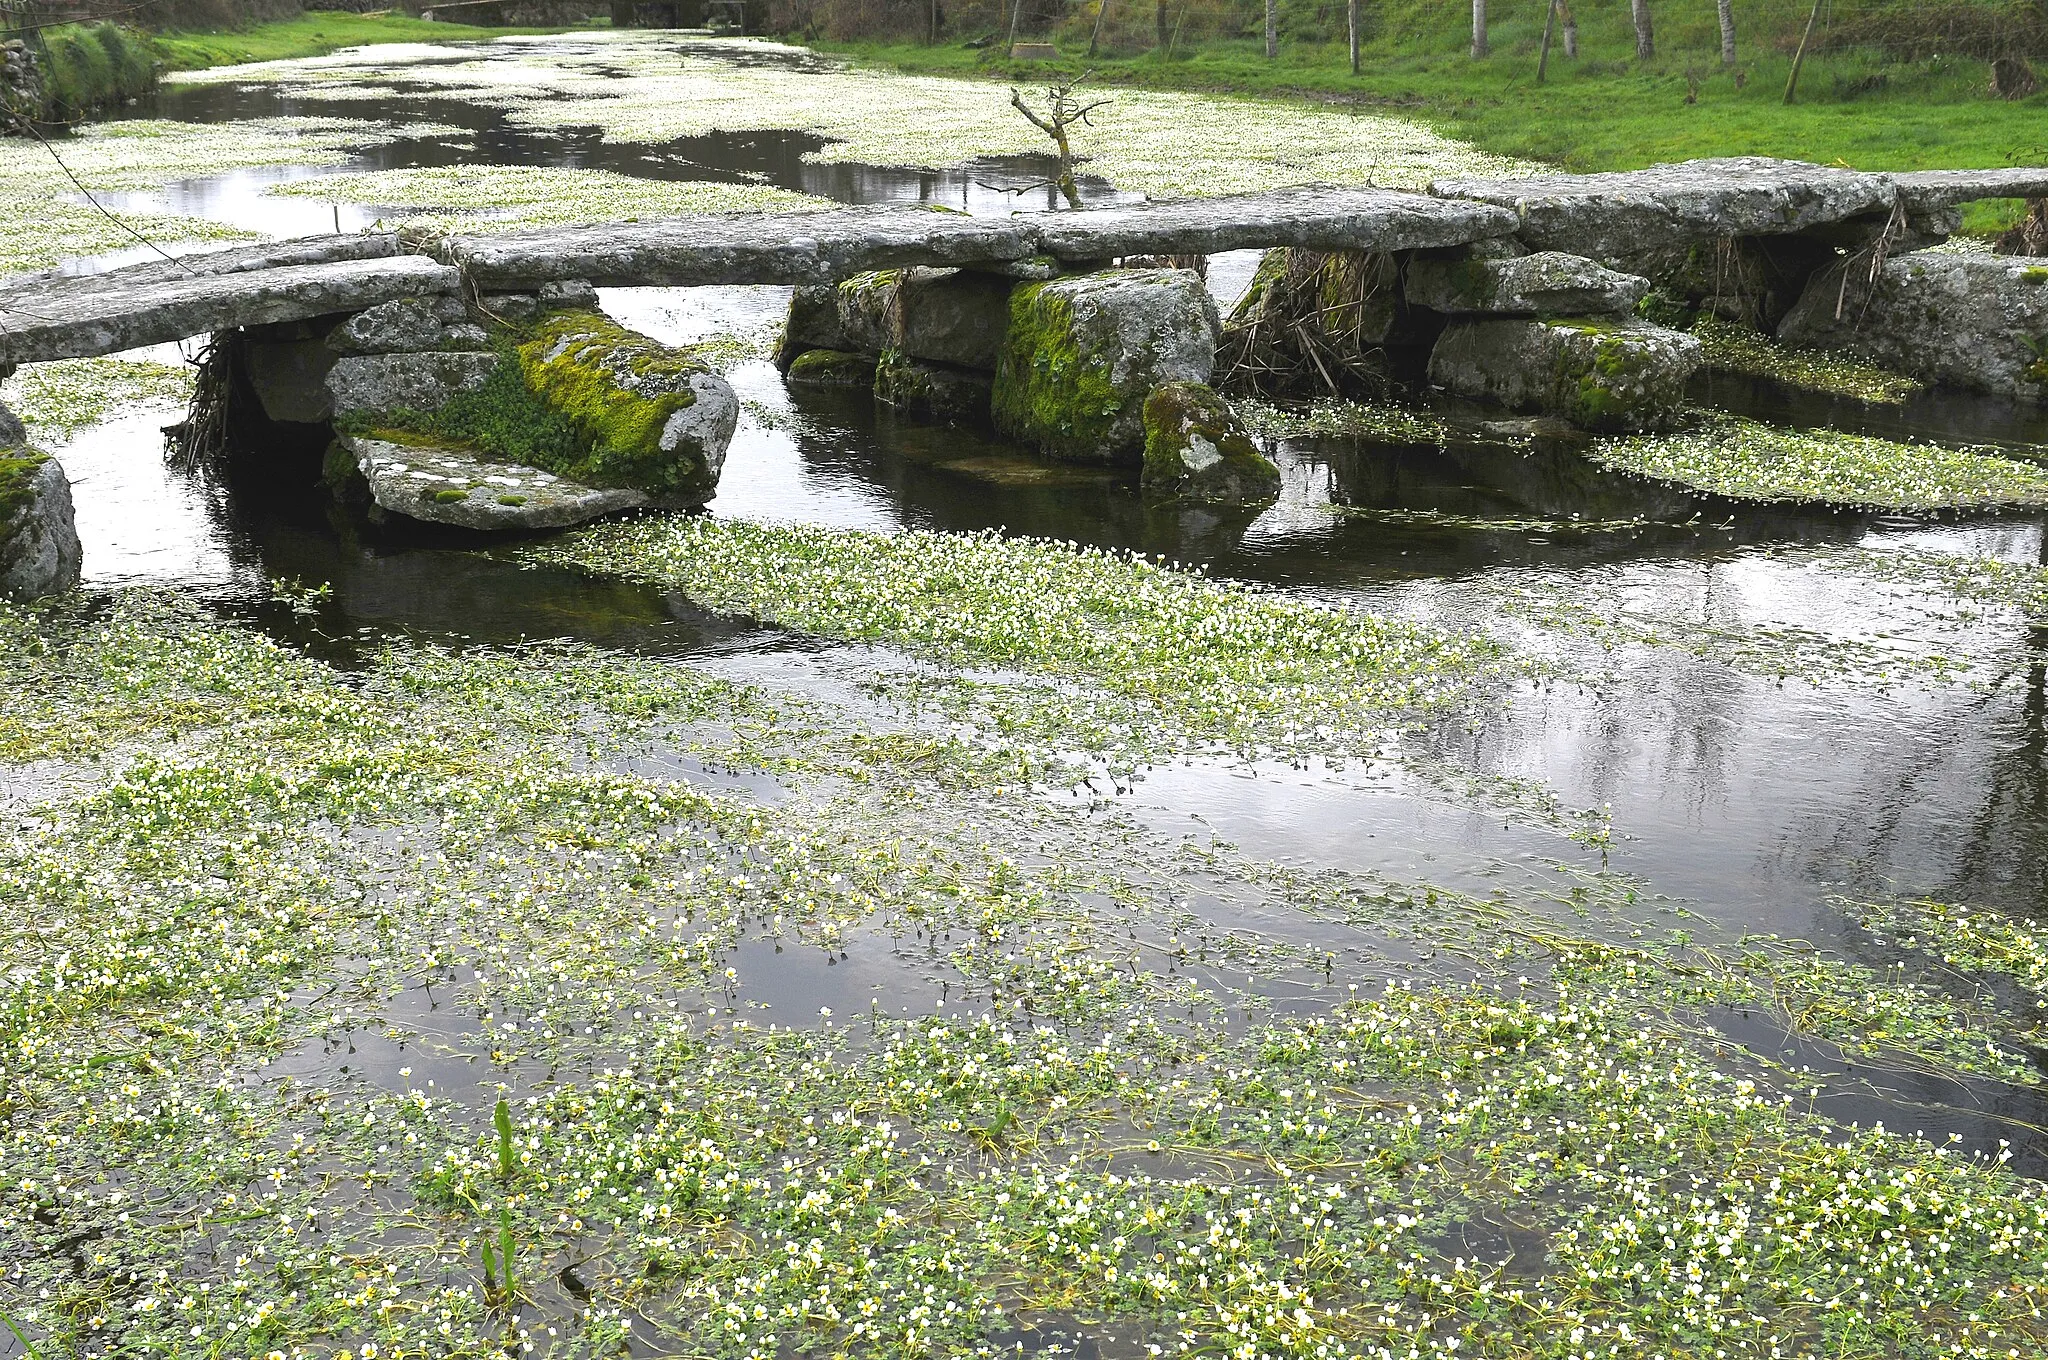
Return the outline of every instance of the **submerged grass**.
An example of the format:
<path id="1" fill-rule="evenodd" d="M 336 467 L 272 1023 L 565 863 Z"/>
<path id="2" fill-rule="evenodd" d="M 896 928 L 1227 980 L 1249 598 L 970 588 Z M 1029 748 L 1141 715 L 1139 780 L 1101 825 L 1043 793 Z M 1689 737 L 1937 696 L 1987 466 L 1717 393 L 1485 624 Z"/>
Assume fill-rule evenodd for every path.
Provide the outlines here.
<path id="1" fill-rule="evenodd" d="M 1817 1079 L 1732 1050 L 1687 1012 L 1746 998 L 1855 1051 L 1940 1069 L 2007 1074 L 1964 1012 L 1931 989 L 1774 945 L 1593 945 L 1573 934 L 1637 903 L 1634 886 L 1584 874 L 1560 904 L 1502 885 L 1493 899 L 1275 864 L 1058 806 L 1022 786 L 1000 735 L 877 725 L 869 711 L 732 683 L 699 667 L 557 645 L 451 651 L 392 640 L 344 674 L 166 595 L 131 594 L 67 615 L 0 608 L 0 765 L 16 776 L 65 770 L 0 833 L 0 1301 L 43 1354 L 482 1355 L 615 1353 L 628 1336 L 695 1356 L 1011 1354 L 1017 1332 L 1076 1317 L 1140 1355 L 1577 1357 L 1587 1355 L 1971 1355 L 2047 1346 L 2048 1191 L 1986 1155 L 1813 1118 L 1801 1093 Z M 1358 628 L 1137 563 L 1030 544 L 802 540 L 755 528 L 701 542 L 704 581 L 755 593 L 742 551 L 788 553 L 787 597 L 831 571 L 876 636 L 1079 675 L 1152 655 L 1077 647 L 1112 596 L 1191 642 L 1141 637 L 1229 674 L 1271 660 L 1259 632 L 1273 607 L 1322 647 Z M 1456 941 L 1489 967 L 1389 984 L 1356 958 L 1257 937 L 1237 923 L 1303 913 Z M 992 644 L 1020 616 L 956 579 L 980 556 L 1043 603 L 1039 635 Z M 675 778 L 678 755 L 731 774 L 774 773 L 779 800 Z M 1279 1017 L 1242 992 L 1281 981 L 1291 1006 Z M 1208 921 L 1188 904 L 1212 892 L 1248 908 Z M 881 556 L 873 578 L 842 559 Z"/>
<path id="2" fill-rule="evenodd" d="M 47 440 L 66 440 L 81 430 L 133 409 L 181 406 L 190 399 L 194 378 L 193 368 L 148 360 L 94 358 L 30 365 L 0 387 L 0 396 L 37 435 Z"/>
<path id="3" fill-rule="evenodd" d="M 999 668 L 1081 685 L 1106 702 L 1072 733 L 1081 747 L 1144 735 L 1171 748 L 1184 743 L 1242 751 L 1370 746 L 1391 727 L 1469 694 L 1472 683 L 1508 669 L 1508 658 L 1484 640 L 1428 630 L 1364 612 L 1323 607 L 1250 591 L 1137 557 L 1065 543 L 926 532 L 885 535 L 802 525 L 768 525 L 713 519 L 647 519 L 599 527 L 537 550 L 539 558 L 656 582 L 716 609 L 747 614 L 832 638 L 888 644 L 952 668 Z"/>
<path id="4" fill-rule="evenodd" d="M 1998 453 L 1895 441 L 1825 429 L 1794 431 L 1726 415 L 1707 415 L 1692 429 L 1678 434 L 1637 436 L 1599 441 L 1589 455 L 1603 467 L 1739 500 L 1808 502 L 1863 508 L 1918 511 L 2048 505 L 2048 470 Z"/>
<path id="5" fill-rule="evenodd" d="M 1692 326 L 1692 333 L 1701 340 L 1707 365 L 1724 371 L 1772 379 L 1792 387 L 1879 404 L 1899 404 L 1926 389 L 1925 383 L 1837 353 L 1786 347 L 1750 327 L 1705 314 Z"/>
<path id="6" fill-rule="evenodd" d="M 833 206 L 829 201 L 764 185 L 640 179 L 605 170 L 541 166 L 455 166 L 345 173 L 289 182 L 268 190 L 273 194 L 403 209 L 406 225 L 444 231 L 509 230 L 533 226 L 581 224 L 687 214 L 813 210 Z"/>

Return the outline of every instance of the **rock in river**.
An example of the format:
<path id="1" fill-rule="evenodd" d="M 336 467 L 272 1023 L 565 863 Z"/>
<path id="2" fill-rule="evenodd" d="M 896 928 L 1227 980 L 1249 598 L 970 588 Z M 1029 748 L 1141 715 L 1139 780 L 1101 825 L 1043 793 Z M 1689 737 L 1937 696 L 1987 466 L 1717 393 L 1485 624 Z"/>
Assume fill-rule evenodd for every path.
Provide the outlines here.
<path id="1" fill-rule="evenodd" d="M 993 389 L 992 411 L 998 430 L 1057 457 L 1083 462 L 1136 462 L 1144 448 L 1143 403 L 1154 388 L 1169 382 L 1207 383 L 1214 367 L 1219 325 L 1215 304 L 1197 274 L 1182 270 L 1116 270 L 1018 286 L 1011 295 L 1009 326 Z"/>
<path id="2" fill-rule="evenodd" d="M 467 450 L 419 446 L 362 436 L 343 436 L 338 441 L 353 457 L 374 501 L 385 510 L 418 520 L 479 530 L 535 530 L 565 527 L 651 503 L 646 492 L 623 488 L 595 488 L 534 468 L 492 460 Z"/>
<path id="3" fill-rule="evenodd" d="M 1868 280 L 1868 262 L 1857 265 L 1845 289 L 1841 265 L 1817 274 L 1779 329 L 1779 339 L 1795 346 L 1847 350 L 1884 366 L 1928 380 L 2030 401 L 2048 400 L 2048 259 L 1986 255 L 1911 253 L 1888 261 L 1873 282 Z"/>
<path id="4" fill-rule="evenodd" d="M 1629 313 L 1648 291 L 1649 280 L 1615 271 L 1584 257 L 1549 251 L 1509 258 L 1417 258 L 1410 263 L 1403 283 L 1408 303 L 1449 314 L 1469 313 L 1507 315 L 1616 315 Z"/>
<path id="5" fill-rule="evenodd" d="M 57 461 L 16 441 L 13 447 L 0 447 L 0 594 L 27 600 L 59 595 L 71 589 L 79 580 L 83 551 L 76 531 L 70 485 Z M 0 407 L 0 441 L 20 426 L 4 408 Z"/>
<path id="6" fill-rule="evenodd" d="M 1143 412 L 1146 438 L 1141 485 L 1148 499 L 1188 501 L 1237 506 L 1265 505 L 1276 499 L 1282 486 L 1279 469 L 1261 454 L 1249 433 L 1218 394 L 1204 384 L 1175 382 L 1159 386 L 1146 400 Z"/>
<path id="7" fill-rule="evenodd" d="M 1683 409 L 1686 381 L 1702 361 L 1702 342 L 1692 336 L 1639 321 L 1580 319 L 1556 320 L 1489 319 L 1452 322 L 1438 341 L 1429 363 L 1430 381 L 1455 395 L 1498 403 L 1512 410 L 1553 415 L 1588 429 L 1620 432 L 1664 429 L 1677 421 Z"/>

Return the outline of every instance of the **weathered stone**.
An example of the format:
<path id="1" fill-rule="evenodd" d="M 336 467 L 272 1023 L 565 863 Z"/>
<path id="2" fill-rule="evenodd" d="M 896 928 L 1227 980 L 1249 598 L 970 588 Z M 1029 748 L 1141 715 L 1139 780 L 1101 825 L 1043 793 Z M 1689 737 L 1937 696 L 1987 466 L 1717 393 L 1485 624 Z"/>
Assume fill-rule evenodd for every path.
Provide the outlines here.
<path id="1" fill-rule="evenodd" d="M 1265 505 L 1277 499 L 1282 485 L 1279 470 L 1261 453 L 1250 434 L 1218 394 L 1203 383 L 1165 383 L 1150 394 L 1143 407 L 1145 442 L 1141 487 L 1148 498 L 1238 506 Z"/>
<path id="2" fill-rule="evenodd" d="M 1507 315 L 1616 315 L 1630 312 L 1650 288 L 1647 279 L 1610 270 L 1584 257 L 1555 252 L 1542 252 L 1510 258 L 1486 259 L 1417 258 L 1410 263 L 1403 283 L 1407 302 L 1443 313 L 1485 313 Z"/>
<path id="3" fill-rule="evenodd" d="M 589 281 L 582 279 L 557 279 L 541 283 L 537 292 L 539 302 L 546 310 L 595 310 L 598 306 L 598 292 Z"/>
<path id="4" fill-rule="evenodd" d="M 1702 362 L 1702 343 L 1691 335 L 1636 321 L 1487 319 L 1452 322 L 1439 339 L 1429 363 L 1429 381 L 1455 395 L 1497 403 L 1513 410 L 1553 415 L 1586 428 L 1609 432 L 1663 429 L 1676 422 L 1683 410 L 1686 381 Z"/>
<path id="5" fill-rule="evenodd" d="M 1656 290 L 1688 307 L 1709 307 L 1758 329 L 1771 330 L 1795 302 L 1813 273 L 1839 257 L 1831 246 L 1808 235 L 1714 239 L 1624 254 L 1613 261 L 1616 267 L 1648 279 Z"/>
<path id="6" fill-rule="evenodd" d="M 0 594 L 28 601 L 66 593 L 78 583 L 83 550 L 75 528 L 73 501 L 68 480 L 58 462 L 36 451 L 20 447 L 0 454 Z"/>
<path id="7" fill-rule="evenodd" d="M 0 293 L 0 362 L 28 362 L 104 354 L 239 327 L 360 311 L 395 298 L 456 289 L 459 272 L 422 257 L 364 259 L 185 277 L 171 277 L 125 289 L 47 287 Z"/>
<path id="8" fill-rule="evenodd" d="M 1779 338 L 1790 345 L 1850 351 L 1883 366 L 1930 381 L 2032 401 L 2048 400 L 2048 261 L 2017 256 L 1922 254 L 1889 259 L 1874 282 L 1868 280 L 1868 264 L 1845 266 L 1853 270 L 1845 288 L 1841 266 L 1819 273 L 1778 329 Z"/>
<path id="9" fill-rule="evenodd" d="M 1038 253 L 1033 228 L 1021 218 L 990 219 L 928 208 L 878 205 L 824 212 L 715 215 L 452 238 L 448 256 L 487 289 L 518 289 L 565 277 L 583 278 L 597 286 L 698 286 L 743 283 L 828 283 L 866 271 L 918 264 L 945 265 L 1013 260 Z"/>
<path id="10" fill-rule="evenodd" d="M 919 268 L 907 271 L 899 289 L 891 337 L 894 348 L 913 358 L 986 370 L 994 369 L 1008 325 L 1008 300 L 1013 285 L 1006 280 L 967 271 Z"/>
<path id="11" fill-rule="evenodd" d="M 1894 173 L 1890 176 L 1910 209 L 1924 211 L 1951 208 L 1974 201 L 2002 198 L 2030 199 L 2048 197 L 2048 167 L 2010 167 L 1972 170 L 1932 170 Z"/>
<path id="12" fill-rule="evenodd" d="M 1213 372 L 1219 325 L 1215 304 L 1199 278 L 1189 271 L 1111 271 L 1019 286 L 1011 296 L 1010 321 L 993 388 L 992 413 L 998 429 L 1058 457 L 1085 462 L 1135 461 L 1143 454 L 1143 400 L 1156 386 L 1175 381 L 1206 383 Z"/>
<path id="13" fill-rule="evenodd" d="M 560 528 L 649 504 L 651 498 L 644 491 L 622 488 L 594 488 L 538 469 L 494 461 L 464 450 L 409 445 L 359 436 L 342 436 L 340 442 L 352 455 L 374 501 L 386 511 L 422 521 L 478 530 L 515 531 Z"/>
<path id="14" fill-rule="evenodd" d="M 1496 208 L 1392 190 L 1314 186 L 1245 194 L 1117 206 L 1039 216 L 1039 246 L 1044 254 L 1071 261 L 1143 255 L 1208 255 L 1237 249 L 1291 246 L 1320 250 L 1397 251 L 1449 247 L 1484 238 L 1513 235 L 1516 224 L 1511 214 Z"/>
<path id="15" fill-rule="evenodd" d="M 692 351 L 667 347 L 622 327 L 598 312 L 553 313 L 517 352 L 528 388 L 567 418 L 588 447 L 574 473 L 593 485 L 630 487 L 646 491 L 662 504 L 696 506 L 713 498 L 739 414 L 739 402 L 731 386 Z"/>
<path id="16" fill-rule="evenodd" d="M 788 368 L 785 379 L 790 385 L 857 389 L 873 388 L 879 363 L 874 355 L 829 349 L 813 349 L 800 354 Z"/>
<path id="17" fill-rule="evenodd" d="M 840 282 L 834 290 L 840 348 L 877 355 L 892 347 L 897 326 L 901 288 L 908 270 L 892 269 L 863 272 Z"/>
<path id="18" fill-rule="evenodd" d="M 992 380 L 988 372 L 917 359 L 893 350 L 883 353 L 874 373 L 874 394 L 877 400 L 904 414 L 941 423 L 965 425 L 988 421 Z"/>
<path id="19" fill-rule="evenodd" d="M 312 424 L 330 419 L 334 410 L 326 379 L 338 357 L 322 339 L 267 340 L 253 337 L 244 341 L 241 353 L 243 369 L 269 420 Z"/>
<path id="20" fill-rule="evenodd" d="M 3 403 L 0 403 L 0 450 L 11 448 L 25 443 L 27 438 L 25 426 L 18 416 Z"/>
<path id="21" fill-rule="evenodd" d="M 348 318 L 327 334 L 326 343 L 337 354 L 354 355 L 433 350 L 450 347 L 451 328 L 465 322 L 466 314 L 459 300 L 450 296 L 422 298 L 403 298 L 383 303 Z"/>
<path id="22" fill-rule="evenodd" d="M 1633 171 L 1583 175 L 1544 175 L 1521 179 L 1447 178 L 1431 183 L 1430 193 L 1449 199 L 1475 200 L 1513 210 L 1520 220 L 1514 235 L 1536 250 L 1567 250 L 1605 261 L 1632 253 L 1707 239 L 1800 232 L 1892 206 L 1896 192 L 1891 177 L 1759 156 L 1688 161 Z"/>
<path id="23" fill-rule="evenodd" d="M 88 292 L 123 293 L 168 282 L 289 267 L 389 258 L 415 254 L 402 246 L 394 232 L 333 234 L 191 252 L 167 260 L 154 258 L 89 275 L 68 274 L 61 269 L 11 277 L 0 289 L 0 311 L 12 300 L 43 288 L 56 288 L 67 298 Z"/>
<path id="24" fill-rule="evenodd" d="M 325 380 L 335 417 L 360 413 L 383 414 L 399 411 L 433 413 L 457 392 L 476 388 L 500 362 L 498 354 L 486 351 L 452 351 L 353 356 L 337 359 Z"/>
<path id="25" fill-rule="evenodd" d="M 774 364 L 786 373 L 801 355 L 811 350 L 846 351 L 852 348 L 839 323 L 837 286 L 827 285 L 800 285 L 793 289 L 790 306 L 774 357 Z"/>

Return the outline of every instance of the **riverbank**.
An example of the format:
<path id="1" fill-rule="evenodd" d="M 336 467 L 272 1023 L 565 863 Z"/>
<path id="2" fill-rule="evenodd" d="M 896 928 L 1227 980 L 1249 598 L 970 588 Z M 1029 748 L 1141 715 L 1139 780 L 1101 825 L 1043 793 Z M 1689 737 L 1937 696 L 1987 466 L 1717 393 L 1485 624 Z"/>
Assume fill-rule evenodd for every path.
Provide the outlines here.
<path id="1" fill-rule="evenodd" d="M 1725 72 L 1714 62 L 1634 63 L 1591 52 L 1579 62 L 1553 55 L 1545 83 L 1536 83 L 1537 52 L 1504 46 L 1486 62 L 1439 54 L 1376 55 L 1356 77 L 1337 44 L 1290 44 L 1271 62 L 1250 42 L 1215 42 L 1170 61 L 1152 53 L 1086 58 L 1085 47 L 1054 62 L 1022 62 L 956 45 L 820 41 L 817 48 L 905 73 L 974 77 L 1028 86 L 1087 72 L 1094 85 L 1244 94 L 1355 106 L 1411 118 L 1496 156 L 1550 162 L 1575 172 L 1621 170 L 1698 157 L 1761 154 L 1880 170 L 1989 167 L 2048 157 L 2042 130 L 2048 95 L 2009 102 L 1989 96 L 1984 64 L 1939 56 L 1919 63 L 1886 63 L 1870 53 L 1835 53 L 1807 61 L 1800 103 L 1783 103 L 1790 58 L 1772 51 Z M 1970 229 L 1990 231 L 2018 215 L 2014 204 L 1974 212 Z M 1114 104 L 1099 117 L 1114 120 Z"/>
<path id="2" fill-rule="evenodd" d="M 324 11 L 236 30 L 172 32 L 155 36 L 153 45 L 166 70 L 182 71 L 253 62 L 323 56 L 347 47 L 390 43 L 476 41 L 497 37 L 564 31 L 558 28 L 485 27 L 417 19 L 397 13 L 358 14 L 336 11 Z"/>

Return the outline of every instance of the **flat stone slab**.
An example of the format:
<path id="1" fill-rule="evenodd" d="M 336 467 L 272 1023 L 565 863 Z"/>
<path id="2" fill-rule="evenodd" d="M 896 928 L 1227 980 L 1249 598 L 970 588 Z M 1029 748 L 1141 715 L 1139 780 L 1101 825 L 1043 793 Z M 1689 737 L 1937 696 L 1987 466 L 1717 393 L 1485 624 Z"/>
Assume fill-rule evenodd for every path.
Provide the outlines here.
<path id="1" fill-rule="evenodd" d="M 1501 208 L 1393 190 L 1316 186 L 1210 198 L 1174 200 L 1041 215 L 1037 220 L 1040 252 L 1064 260 L 1094 260 L 1125 256 L 1211 254 L 1240 249 L 1290 246 L 1321 250 L 1395 251 L 1449 247 L 1512 234 L 1519 224 L 1513 214 Z"/>
<path id="2" fill-rule="evenodd" d="M 526 531 L 566 527 L 650 503 L 650 496 L 639 490 L 594 488 L 535 468 L 489 460 L 465 450 L 422 447 L 357 436 L 344 436 L 340 442 L 351 451 L 376 503 L 385 510 L 417 520 L 477 530 Z"/>
<path id="3" fill-rule="evenodd" d="M 1035 233 L 1026 218 L 982 218 L 917 207 L 877 206 L 808 213 L 709 215 L 482 236 L 457 236 L 447 243 L 448 258 L 462 266 L 482 289 L 519 290 L 566 278 L 586 279 L 595 286 L 685 286 L 828 283 L 867 271 L 915 265 L 954 265 L 1012 261 L 1036 254 Z"/>
<path id="4" fill-rule="evenodd" d="M 1975 170 L 1940 170 L 1893 173 L 1891 177 L 1913 210 L 1924 211 L 1950 207 L 1985 199 L 2010 198 L 2031 199 L 2048 197 L 2048 167 L 2013 167 Z"/>
<path id="5" fill-rule="evenodd" d="M 394 256 L 192 275 L 160 276 L 110 287 L 102 278 L 79 279 L 73 288 L 50 283 L 39 289 L 0 295 L 0 364 L 36 362 L 106 354 L 150 344 L 170 342 L 225 329 L 358 311 L 402 297 L 454 292 L 460 283 L 460 271 L 421 256 Z"/>
<path id="6" fill-rule="evenodd" d="M 1892 177 L 1759 156 L 1688 161 L 1635 171 L 1580 175 L 1550 175 L 1519 179 L 1449 178 L 1433 181 L 1429 190 L 1438 197 L 1479 201 L 1513 210 L 1521 220 L 1516 235 L 1533 249 L 1565 251 L 1605 259 L 1688 242 L 1727 237 L 1797 233 L 1892 207 L 1897 194 Z"/>

